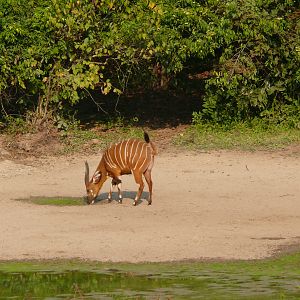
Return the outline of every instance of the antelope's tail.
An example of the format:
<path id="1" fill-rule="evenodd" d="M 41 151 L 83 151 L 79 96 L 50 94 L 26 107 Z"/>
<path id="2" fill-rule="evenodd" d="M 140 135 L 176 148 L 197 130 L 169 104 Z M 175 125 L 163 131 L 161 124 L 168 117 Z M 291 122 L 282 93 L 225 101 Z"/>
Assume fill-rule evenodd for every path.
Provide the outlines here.
<path id="1" fill-rule="evenodd" d="M 150 138 L 147 132 L 144 131 L 144 139 L 146 143 L 150 143 Z"/>
<path id="2" fill-rule="evenodd" d="M 150 138 L 147 132 L 144 131 L 144 138 L 145 142 L 150 144 L 151 147 L 153 152 L 152 151 L 153 155 L 157 155 L 158 154 L 158 150 L 156 146 L 153 142 L 150 141 Z"/>

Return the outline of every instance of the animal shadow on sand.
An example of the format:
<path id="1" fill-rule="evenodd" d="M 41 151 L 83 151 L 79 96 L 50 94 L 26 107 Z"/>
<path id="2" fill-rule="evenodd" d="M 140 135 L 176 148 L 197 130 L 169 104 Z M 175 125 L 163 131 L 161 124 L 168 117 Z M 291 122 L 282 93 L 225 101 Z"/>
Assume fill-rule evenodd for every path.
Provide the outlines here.
<path id="1" fill-rule="evenodd" d="M 109 204 L 108 199 L 108 194 L 107 192 L 105 193 L 101 193 L 96 199 L 95 204 Z M 133 202 L 134 200 L 137 192 L 135 191 L 122 191 L 123 201 L 127 199 L 131 199 L 133 204 Z M 141 196 L 141 197 L 137 203 L 137 206 L 145 201 L 148 202 L 149 192 L 143 192 Z M 113 192 L 111 202 L 116 201 L 118 201 L 118 192 Z"/>

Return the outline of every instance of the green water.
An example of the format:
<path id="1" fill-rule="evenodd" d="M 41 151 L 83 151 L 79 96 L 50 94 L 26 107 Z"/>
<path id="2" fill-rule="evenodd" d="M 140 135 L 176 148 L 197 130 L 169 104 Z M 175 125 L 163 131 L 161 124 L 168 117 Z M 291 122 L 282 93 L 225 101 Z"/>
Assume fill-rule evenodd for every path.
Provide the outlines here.
<path id="1" fill-rule="evenodd" d="M 0 263 L 0 299 L 132 299 L 300 299 L 300 255 L 296 254 L 275 260 L 252 262 L 198 263 L 138 264 L 114 264 L 67 262 L 52 262 L 38 263 L 34 262 L 18 263 Z"/>

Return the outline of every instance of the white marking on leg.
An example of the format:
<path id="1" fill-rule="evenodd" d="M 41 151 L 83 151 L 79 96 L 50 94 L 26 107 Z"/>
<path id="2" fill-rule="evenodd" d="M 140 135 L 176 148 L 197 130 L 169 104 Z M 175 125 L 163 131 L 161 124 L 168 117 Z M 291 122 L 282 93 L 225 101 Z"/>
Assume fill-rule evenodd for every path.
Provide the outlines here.
<path id="1" fill-rule="evenodd" d="M 109 202 L 110 201 L 112 197 L 113 185 L 111 181 L 110 185 L 110 189 L 108 197 Z"/>
<path id="2" fill-rule="evenodd" d="M 117 186 L 118 188 L 119 196 L 118 194 L 119 199 L 119 203 L 122 203 L 122 199 L 121 188 L 121 184 L 120 182 Z"/>
<path id="3" fill-rule="evenodd" d="M 138 200 L 137 196 L 136 196 L 133 203 L 134 207 L 136 205 Z"/>
<path id="4" fill-rule="evenodd" d="M 122 185 L 120 182 L 119 184 L 117 184 L 118 191 L 119 199 L 122 199 L 121 189 Z"/>

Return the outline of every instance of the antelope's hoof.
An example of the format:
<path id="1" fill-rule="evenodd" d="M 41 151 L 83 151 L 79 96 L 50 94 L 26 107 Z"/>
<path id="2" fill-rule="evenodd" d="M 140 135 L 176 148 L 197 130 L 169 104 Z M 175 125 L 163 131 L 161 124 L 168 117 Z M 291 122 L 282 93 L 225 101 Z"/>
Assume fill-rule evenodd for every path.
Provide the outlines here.
<path id="1" fill-rule="evenodd" d="M 151 205 L 152 203 L 152 201 L 148 201 L 148 205 Z"/>
<path id="2" fill-rule="evenodd" d="M 112 200 L 110 199 L 108 199 L 108 203 L 111 203 Z"/>
<path id="3" fill-rule="evenodd" d="M 118 202 L 120 204 L 122 204 L 122 199 L 119 199 Z"/>
<path id="4" fill-rule="evenodd" d="M 137 202 L 135 200 L 133 203 L 133 206 L 136 206 L 137 204 Z"/>

